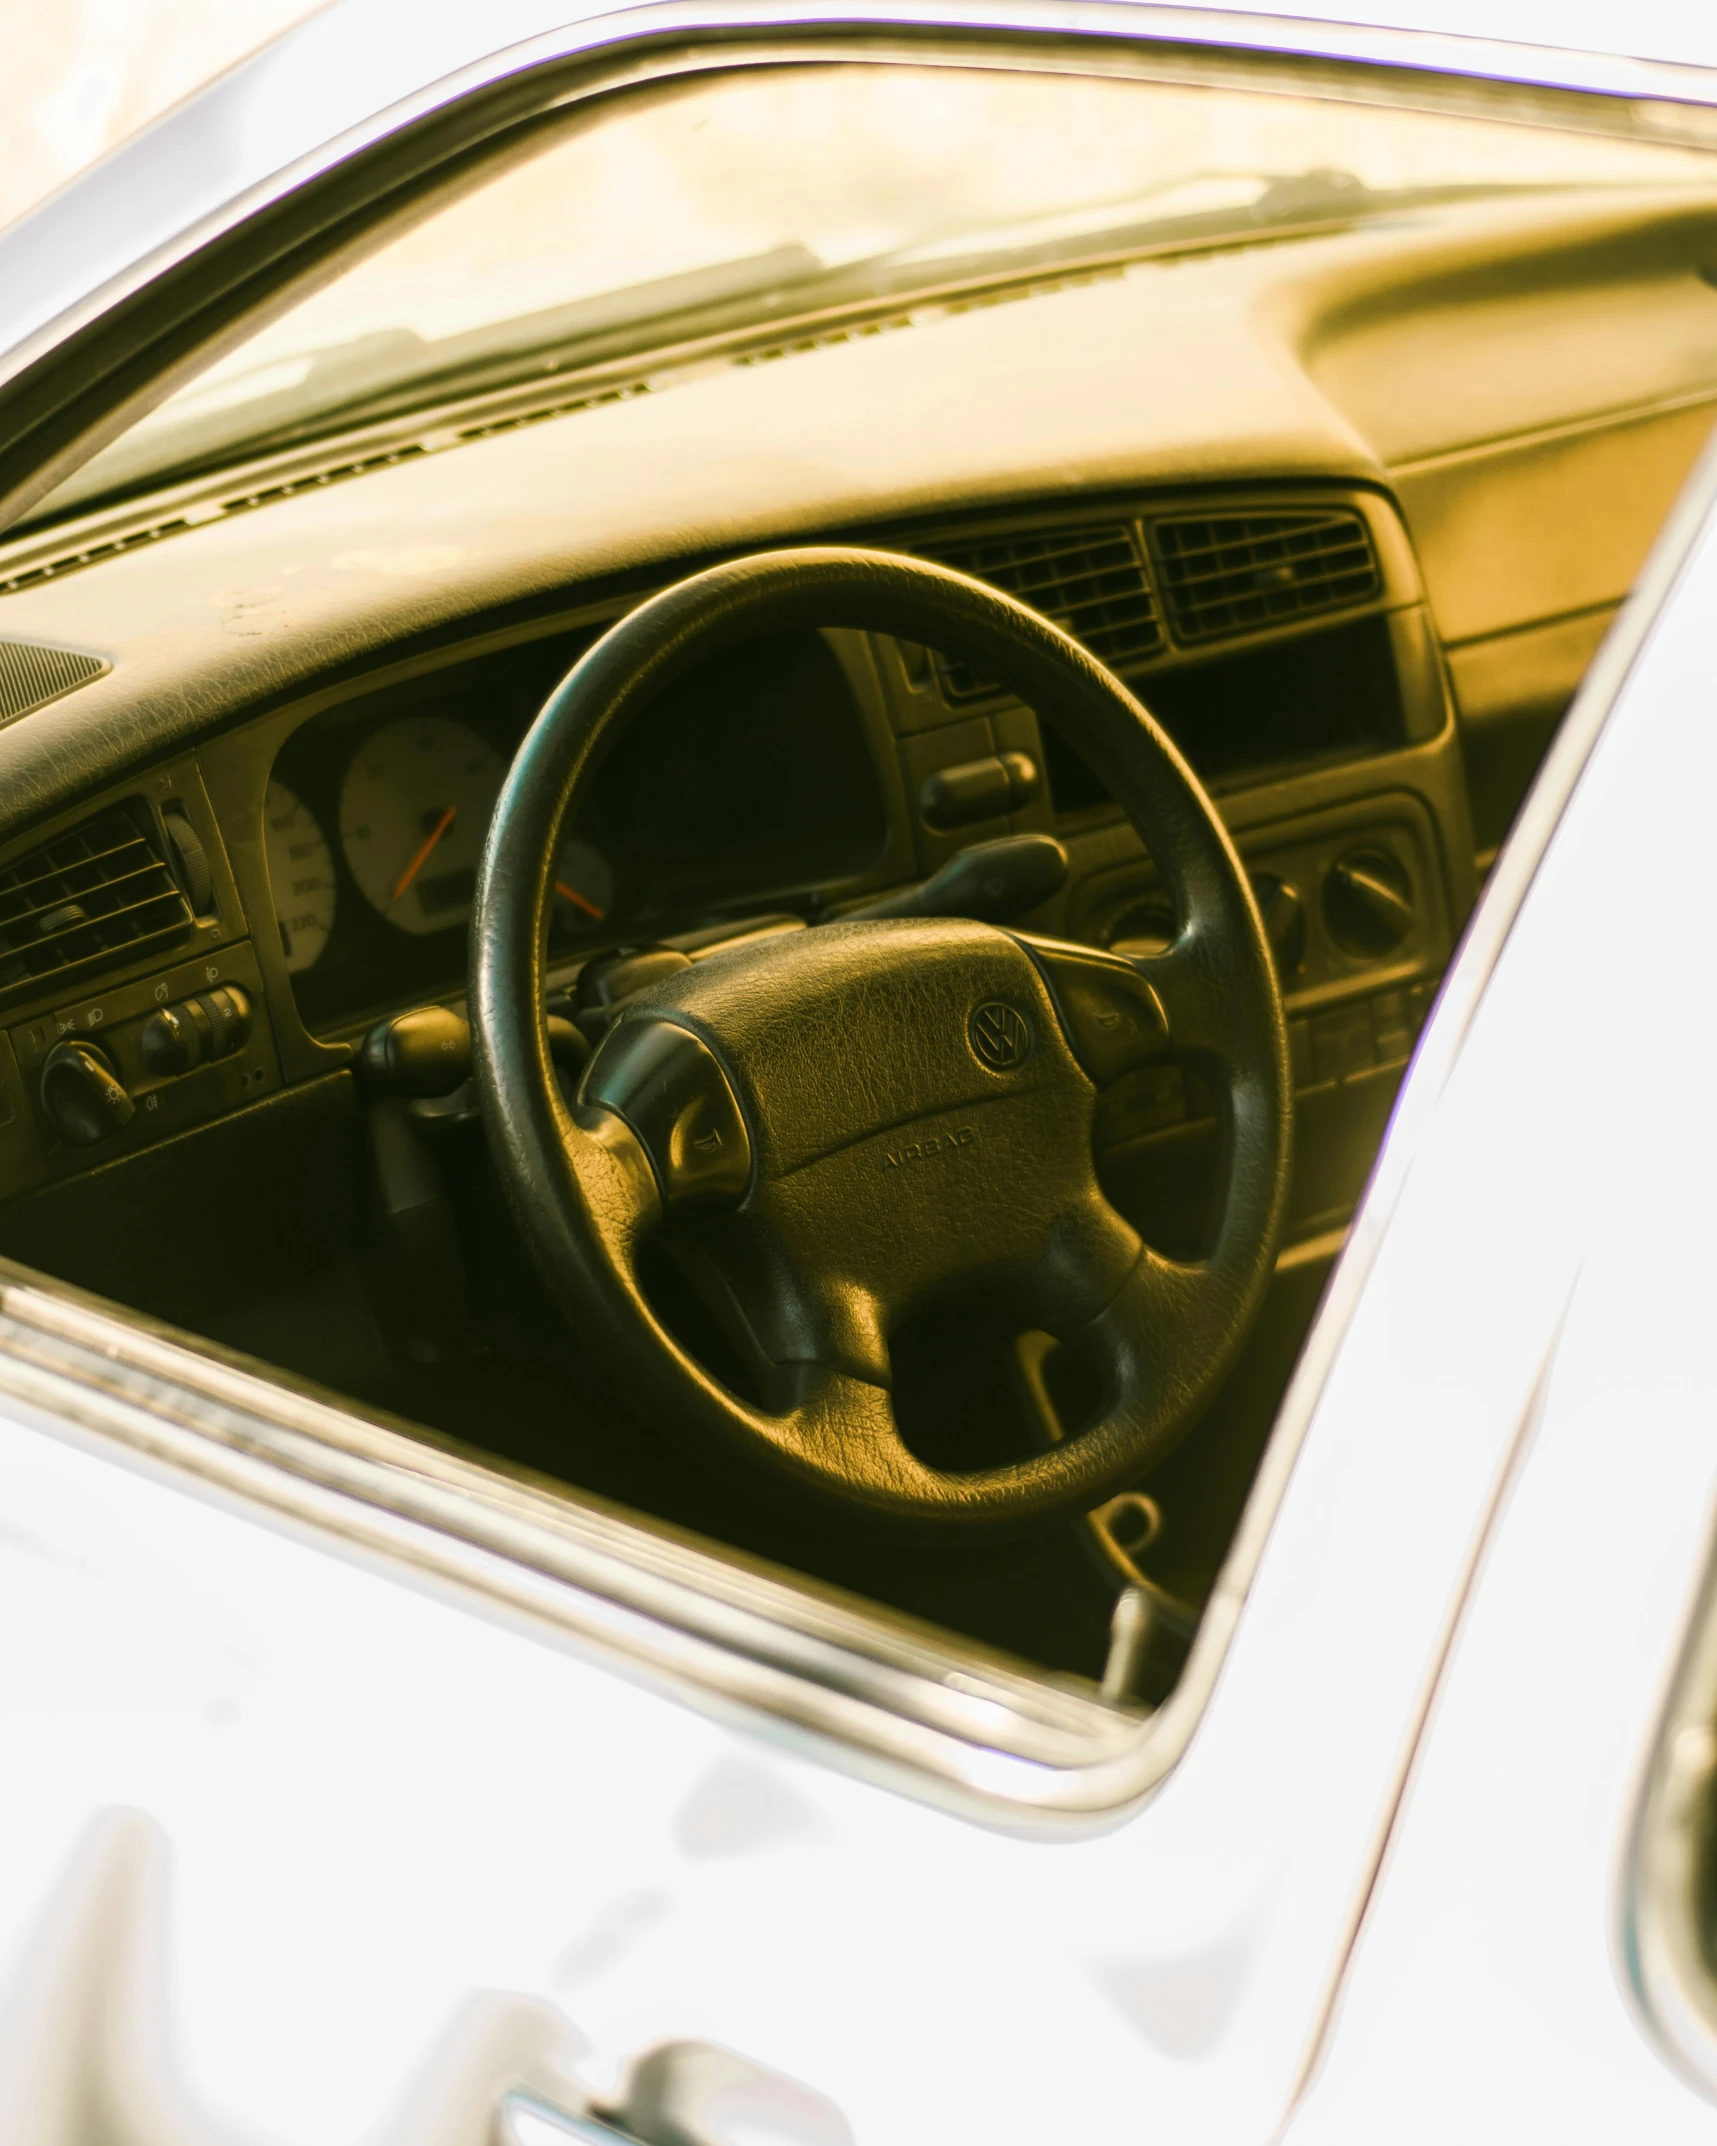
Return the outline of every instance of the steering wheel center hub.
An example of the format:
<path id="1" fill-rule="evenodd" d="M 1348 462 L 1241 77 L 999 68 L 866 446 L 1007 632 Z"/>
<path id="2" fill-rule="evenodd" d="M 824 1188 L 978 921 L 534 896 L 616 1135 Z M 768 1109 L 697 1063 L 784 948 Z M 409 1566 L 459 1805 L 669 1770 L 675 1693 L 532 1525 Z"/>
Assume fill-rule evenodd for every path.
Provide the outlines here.
<path id="1" fill-rule="evenodd" d="M 1060 1035 L 1045 984 L 1018 940 L 995 928 L 965 921 L 889 920 L 842 923 L 740 943 L 639 994 L 614 1025 L 617 1044 L 632 1023 L 667 1016 L 700 1035 L 719 1060 L 746 1118 L 760 1173 L 773 1181 L 873 1136 L 896 1134 L 943 1112 L 979 1112 L 1002 1099 L 1035 1096 L 1088 1107 L 1094 1090 Z M 986 1056 L 977 1040 L 1006 1019 L 1010 1037 L 1043 1038 L 1041 1046 Z"/>

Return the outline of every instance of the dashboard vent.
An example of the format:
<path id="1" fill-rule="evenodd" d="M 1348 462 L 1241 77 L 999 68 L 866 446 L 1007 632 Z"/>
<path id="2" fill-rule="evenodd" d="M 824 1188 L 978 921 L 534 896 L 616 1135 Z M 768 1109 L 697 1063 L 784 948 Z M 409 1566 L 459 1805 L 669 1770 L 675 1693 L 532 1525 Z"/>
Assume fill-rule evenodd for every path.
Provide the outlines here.
<path id="1" fill-rule="evenodd" d="M 1125 526 L 1022 534 L 928 554 L 944 565 L 990 584 L 1045 614 L 1105 663 L 1118 669 L 1157 652 L 1163 645 L 1162 631 L 1135 538 Z M 963 664 L 938 658 L 938 672 L 945 698 L 954 702 L 977 698 L 996 689 Z"/>
<path id="2" fill-rule="evenodd" d="M 25 854 L 0 871 L 0 989 L 58 975 L 120 952 L 137 951 L 186 936 L 193 922 L 189 903 L 153 838 L 144 832 L 144 815 L 121 805 L 107 809 Z"/>
<path id="3" fill-rule="evenodd" d="M 105 673 L 110 667 L 106 661 L 80 652 L 16 641 L 0 641 L 0 723 L 7 722 L 42 706 Z"/>
<path id="4" fill-rule="evenodd" d="M 1151 534 L 1159 566 L 1159 582 L 1177 640 L 1196 642 L 1258 630 L 1290 619 L 1344 608 L 1377 595 L 1381 584 L 1368 530 L 1358 513 L 1328 511 L 1168 517 L 1151 522 Z"/>

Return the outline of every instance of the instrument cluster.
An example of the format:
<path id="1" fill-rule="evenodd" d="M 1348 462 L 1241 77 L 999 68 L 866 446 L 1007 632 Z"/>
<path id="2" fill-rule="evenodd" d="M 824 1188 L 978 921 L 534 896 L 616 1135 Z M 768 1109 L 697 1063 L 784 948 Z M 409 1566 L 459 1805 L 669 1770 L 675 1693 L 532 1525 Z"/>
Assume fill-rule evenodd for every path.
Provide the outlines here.
<path id="1" fill-rule="evenodd" d="M 888 820 L 871 745 L 845 673 L 821 636 L 796 633 L 745 644 L 706 662 L 647 709 L 610 755 L 556 855 L 553 942 L 567 954 L 688 928 L 768 895 L 782 897 L 864 873 L 887 843 Z M 283 958 L 307 1026 L 334 1028 L 404 995 L 459 985 L 479 863 L 509 762 L 542 703 L 583 645 L 564 638 L 449 666 L 420 683 L 364 696 L 304 723 L 279 751 L 264 796 L 264 844 Z"/>

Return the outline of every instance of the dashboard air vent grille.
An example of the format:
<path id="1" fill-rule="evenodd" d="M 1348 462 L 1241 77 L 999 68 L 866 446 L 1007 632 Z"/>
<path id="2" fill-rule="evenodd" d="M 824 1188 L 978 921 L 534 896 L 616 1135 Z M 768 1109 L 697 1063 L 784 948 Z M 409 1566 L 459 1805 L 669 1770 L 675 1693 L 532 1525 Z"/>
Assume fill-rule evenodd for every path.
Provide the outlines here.
<path id="1" fill-rule="evenodd" d="M 143 818 L 122 805 L 107 809 L 32 850 L 0 871 L 0 989 L 78 968 L 103 957 L 181 938 L 193 928 L 190 906 L 155 842 L 143 830 Z"/>
<path id="2" fill-rule="evenodd" d="M 1125 526 L 1017 534 L 960 548 L 940 548 L 933 554 L 942 564 L 993 585 L 1048 616 L 1105 663 L 1117 669 L 1157 652 L 1163 646 L 1163 635 L 1135 538 Z M 938 660 L 943 693 L 951 702 L 974 698 L 995 689 L 961 663 Z"/>
<path id="3" fill-rule="evenodd" d="M 92 680 L 111 668 L 104 660 L 76 651 L 15 641 L 0 641 L 0 723 L 30 712 Z"/>
<path id="4" fill-rule="evenodd" d="M 1344 608 L 1375 596 L 1382 586 L 1367 527 L 1358 513 L 1327 511 L 1163 518 L 1152 522 L 1151 533 L 1159 564 L 1159 581 L 1176 637 L 1183 642 L 1202 641 L 1262 629 L 1293 618 Z"/>

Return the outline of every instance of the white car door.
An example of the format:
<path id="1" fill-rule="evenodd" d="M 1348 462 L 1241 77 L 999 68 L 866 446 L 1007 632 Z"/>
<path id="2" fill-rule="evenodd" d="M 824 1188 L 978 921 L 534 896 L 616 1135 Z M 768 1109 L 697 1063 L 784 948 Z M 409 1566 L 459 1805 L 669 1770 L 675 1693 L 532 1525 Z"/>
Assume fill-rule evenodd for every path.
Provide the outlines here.
<path id="1" fill-rule="evenodd" d="M 1666 1688 L 1705 1577 L 1713 1515 L 1710 1221 L 1717 1171 L 1703 1072 L 1717 1046 L 1717 1012 L 1703 983 L 1710 910 L 1704 890 L 1717 543 L 1697 526 L 1717 482 L 1709 455 L 1636 612 L 1591 680 L 1583 728 L 1594 731 L 1611 688 L 1617 704 L 1581 767 L 1582 735 L 1564 740 L 1564 776 L 1577 784 L 1508 938 L 1413 1168 L 1435 1194 L 1404 1197 L 1392 1232 L 1415 1243 L 1418 1285 L 1406 1298 L 1384 1293 L 1389 1247 L 1344 1344 L 1344 1363 L 1384 1318 L 1391 1330 L 1366 1401 L 1375 1421 L 1390 1420 L 1425 1375 L 1455 1309 L 1451 1270 L 1517 1263 L 1558 1279 L 1564 1295 L 1531 1406 L 1521 1418 L 1403 1807 L 1346 1981 L 1322 2074 L 1291 2137 L 1441 2139 L 1455 2122 L 1480 2136 L 1704 2138 L 1710 2130 L 1707 1964 L 1667 1958 L 1662 1926 L 1677 1915 L 1695 1926 L 1694 1871 L 1673 1847 L 1665 1870 L 1656 1832 L 1700 1833 L 1710 1794 L 1710 1738 L 1703 1714 L 1671 1713 L 1643 1841 L 1634 1832 Z M 1650 900 L 1615 898 L 1650 876 Z M 1708 1651 L 1707 1607 L 1689 1642 Z"/>
<path id="2" fill-rule="evenodd" d="M 1018 1760 L 1004 1679 L 942 1670 L 964 1707 L 955 1732 L 915 1733 L 898 1692 L 825 1627 L 795 1697 L 795 1673 L 753 1669 L 758 1708 L 709 1685 L 701 1636 L 557 1574 L 521 1524 L 518 1566 L 459 1542 L 459 1520 L 398 1519 L 401 1485 L 327 1486 L 337 1467 L 156 1346 L 144 1361 L 123 1327 L 19 1286 L 6 1292 L 3 1345 L 10 1776 L 0 1898 L 20 1979 L 3 2064 L 19 2136 L 75 2140 L 92 2094 L 125 2138 L 482 2138 L 509 2087 L 575 2107 L 580 2082 L 611 2090 L 627 2057 L 663 2038 L 722 2043 L 831 2097 L 859 2137 L 1029 2139 L 1073 2123 L 1103 2131 L 1135 2108 L 1187 2138 L 1264 2137 L 1287 2109 L 1345 1947 L 1474 1531 L 1529 1401 L 1571 1277 L 1554 1248 L 1507 1289 L 1475 1261 L 1462 1332 L 1418 1391 L 1380 1382 L 1363 1325 L 1339 1358 L 1246 1599 L 1219 1598 L 1177 1698 L 1125 1739 L 1064 1720 Z M 1191 1745 L 1148 1803 L 1132 1806 L 1191 1727 L 1230 1624 L 1235 1636 Z M 1371 1280 L 1379 1320 L 1420 1235 L 1404 1226 Z M 1387 1438 L 1366 1395 L 1390 1395 Z"/>

